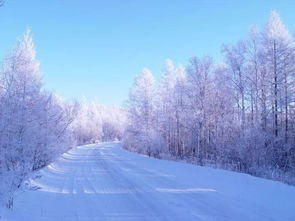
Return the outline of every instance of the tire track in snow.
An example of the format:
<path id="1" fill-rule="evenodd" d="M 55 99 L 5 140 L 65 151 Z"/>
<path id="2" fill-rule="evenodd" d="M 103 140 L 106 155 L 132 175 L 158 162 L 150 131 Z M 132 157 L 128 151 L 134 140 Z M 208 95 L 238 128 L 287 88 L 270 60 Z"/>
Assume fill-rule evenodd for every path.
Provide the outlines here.
<path id="1" fill-rule="evenodd" d="M 131 197 L 132 195 L 132 200 L 135 200 L 135 202 L 142 206 L 143 209 L 149 213 L 148 217 L 154 217 L 157 221 L 158 219 L 163 220 L 171 220 L 171 216 L 175 218 L 176 216 L 172 210 L 168 213 L 169 215 L 165 214 L 155 201 L 156 197 L 151 197 L 153 193 L 157 192 L 155 188 L 149 185 L 142 186 L 142 183 L 139 183 L 127 176 L 126 171 L 120 170 L 120 164 L 125 161 L 113 155 L 109 151 L 106 155 L 104 149 L 100 149 L 98 155 L 97 155 L 99 160 L 100 166 L 103 166 L 110 174 L 113 183 L 119 183 L 123 191 Z M 118 166 L 117 164 L 112 162 L 119 160 Z M 104 156 L 100 159 L 99 156 Z M 108 158 L 103 158 L 108 155 Z"/>

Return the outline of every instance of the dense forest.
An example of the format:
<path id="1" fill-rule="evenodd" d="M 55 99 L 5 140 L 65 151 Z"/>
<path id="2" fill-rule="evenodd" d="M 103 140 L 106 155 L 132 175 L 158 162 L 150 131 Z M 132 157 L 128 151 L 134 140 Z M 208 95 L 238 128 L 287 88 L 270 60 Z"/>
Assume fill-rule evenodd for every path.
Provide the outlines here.
<path id="1" fill-rule="evenodd" d="M 251 28 L 248 35 L 235 44 L 222 46 L 222 51 L 224 62 L 215 64 L 210 56 L 191 58 L 186 68 L 181 65 L 175 67 L 171 60 L 166 61 L 162 76 L 158 84 L 154 84 L 154 77 L 148 69 L 144 69 L 140 75 L 138 75 L 130 92 L 128 107 L 128 123 L 124 138 L 124 148 L 158 158 L 171 158 L 189 161 L 201 165 L 209 165 L 238 171 L 295 184 L 295 68 L 295 49 L 294 40 L 280 19 L 279 15 L 274 10 L 262 31 Z"/>

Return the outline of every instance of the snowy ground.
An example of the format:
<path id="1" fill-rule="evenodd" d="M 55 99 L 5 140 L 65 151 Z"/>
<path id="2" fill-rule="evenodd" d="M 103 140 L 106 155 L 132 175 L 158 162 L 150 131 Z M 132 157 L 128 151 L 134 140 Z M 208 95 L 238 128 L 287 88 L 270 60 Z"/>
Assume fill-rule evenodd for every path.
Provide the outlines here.
<path id="1" fill-rule="evenodd" d="M 119 143 L 103 143 L 101 144 L 82 146 L 72 150 L 65 154 L 57 161 L 41 171 L 42 177 L 34 182 L 42 188 L 37 191 L 27 191 L 19 194 L 16 200 L 14 210 L 5 214 L 3 220 L 32 221 L 51 221 L 126 220 L 246 220 L 276 220 L 280 221 L 289 220 L 295 220 L 295 187 L 285 185 L 280 183 L 253 177 L 243 174 L 180 163 L 154 159 L 128 152 L 120 148 Z"/>

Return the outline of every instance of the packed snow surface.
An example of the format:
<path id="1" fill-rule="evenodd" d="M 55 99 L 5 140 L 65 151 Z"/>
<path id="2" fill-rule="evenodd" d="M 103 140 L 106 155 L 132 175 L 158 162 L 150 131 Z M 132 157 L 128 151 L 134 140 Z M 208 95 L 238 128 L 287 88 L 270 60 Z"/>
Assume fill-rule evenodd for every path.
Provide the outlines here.
<path id="1" fill-rule="evenodd" d="M 14 221 L 64 221 L 131 220 L 232 220 L 276 220 L 280 221 L 289 220 L 295 220 L 295 188 L 281 183 L 258 178 L 243 174 L 169 161 L 155 159 L 125 151 L 121 148 L 119 143 L 113 142 L 81 146 L 67 152 L 59 159 L 44 169 L 40 171 L 42 177 L 33 182 L 41 189 L 21 192 L 17 195 L 13 211 L 4 213 L 3 220 Z"/>

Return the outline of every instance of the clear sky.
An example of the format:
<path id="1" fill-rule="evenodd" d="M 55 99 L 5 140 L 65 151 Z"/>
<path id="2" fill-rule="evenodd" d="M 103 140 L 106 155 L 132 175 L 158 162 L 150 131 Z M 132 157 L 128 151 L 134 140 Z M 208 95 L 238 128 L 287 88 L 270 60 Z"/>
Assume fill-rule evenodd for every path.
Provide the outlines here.
<path id="1" fill-rule="evenodd" d="M 221 61 L 220 48 L 222 44 L 234 42 L 245 35 L 250 25 L 254 24 L 260 27 L 265 23 L 271 10 L 277 10 L 283 21 L 293 34 L 295 29 L 295 0 L 288 0 L 201 0 L 107 0 L 103 1 L 97 0 L 6 0 L 5 6 L 0 9 L 0 53 L 1 57 L 15 44 L 17 37 L 21 36 L 27 27 L 32 27 L 37 53 L 44 76 L 45 87 L 68 99 L 80 99 L 84 96 L 89 100 L 94 99 L 103 104 L 122 104 L 127 98 L 129 89 L 135 76 L 145 67 L 149 68 L 156 76 L 160 75 L 165 59 L 170 58 L 176 63 L 187 64 L 188 59 L 193 56 L 211 55 L 217 61 Z"/>

